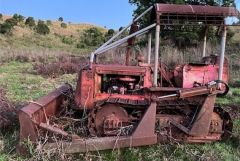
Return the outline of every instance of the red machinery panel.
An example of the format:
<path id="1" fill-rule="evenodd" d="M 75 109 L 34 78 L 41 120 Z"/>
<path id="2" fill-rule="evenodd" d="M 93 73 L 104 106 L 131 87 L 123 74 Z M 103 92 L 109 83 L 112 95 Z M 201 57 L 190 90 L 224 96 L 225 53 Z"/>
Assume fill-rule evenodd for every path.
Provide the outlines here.
<path id="1" fill-rule="evenodd" d="M 181 65 L 177 66 L 174 71 L 174 80 L 176 84 L 177 87 L 186 88 L 190 88 L 194 86 L 194 84 L 198 83 L 201 84 L 205 84 L 211 81 L 218 80 L 219 60 L 219 57 L 213 56 L 209 56 L 211 57 L 207 57 L 203 58 L 202 63 L 196 63 Z M 223 80 L 224 82 L 228 82 L 228 76 L 229 78 L 228 69 L 228 61 L 225 57 L 225 61 L 223 71 Z"/>

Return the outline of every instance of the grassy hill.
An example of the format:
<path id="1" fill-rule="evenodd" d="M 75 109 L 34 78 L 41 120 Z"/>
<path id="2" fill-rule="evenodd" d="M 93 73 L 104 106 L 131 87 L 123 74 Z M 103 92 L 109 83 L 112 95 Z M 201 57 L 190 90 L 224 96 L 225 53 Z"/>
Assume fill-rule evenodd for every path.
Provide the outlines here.
<path id="1" fill-rule="evenodd" d="M 0 34 L 0 55 L 9 51 L 13 51 L 17 54 L 27 51 L 41 52 L 47 49 L 51 51 L 59 51 L 64 52 L 76 55 L 83 54 L 87 53 L 93 49 L 91 48 L 78 48 L 77 45 L 79 42 L 84 31 L 92 28 L 96 28 L 104 34 L 108 30 L 102 27 L 90 24 L 76 24 L 68 23 L 66 28 L 61 27 L 62 22 L 56 21 L 48 21 L 52 24 L 48 24 L 49 30 L 50 28 L 50 33 L 46 35 L 42 35 L 37 33 L 34 29 L 26 25 L 22 22 L 17 25 L 13 27 L 11 35 Z M 12 16 L 3 16 L 2 20 L 0 20 L 0 24 L 4 22 Z"/>

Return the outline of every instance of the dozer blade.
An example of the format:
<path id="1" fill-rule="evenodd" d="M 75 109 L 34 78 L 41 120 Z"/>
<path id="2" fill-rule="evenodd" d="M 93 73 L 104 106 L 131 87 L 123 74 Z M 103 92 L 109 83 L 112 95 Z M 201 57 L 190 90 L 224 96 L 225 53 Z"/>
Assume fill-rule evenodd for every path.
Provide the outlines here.
<path id="1" fill-rule="evenodd" d="M 44 145 L 44 148 L 47 149 L 62 148 L 62 150 L 66 153 L 77 153 L 82 152 L 95 151 L 111 149 L 115 149 L 127 147 L 136 147 L 141 146 L 152 145 L 157 143 L 157 135 L 155 134 L 155 130 L 156 108 L 156 104 L 154 101 L 148 108 L 145 113 L 141 120 L 132 134 L 127 136 L 120 136 L 104 137 L 86 138 L 76 139 L 72 138 L 72 142 L 60 141 L 62 142 L 52 143 L 48 143 Z"/>
<path id="2" fill-rule="evenodd" d="M 57 150 L 59 147 L 66 153 L 73 153 L 93 151 L 121 148 L 128 147 L 132 147 L 148 145 L 157 144 L 157 136 L 155 132 L 156 103 L 151 103 L 141 120 L 131 135 L 125 136 L 100 137 L 94 138 L 82 138 L 79 136 L 71 135 L 64 131 L 60 129 L 56 128 L 52 126 L 47 123 L 48 118 L 55 115 L 62 110 L 61 104 L 66 98 L 65 93 L 67 93 L 71 88 L 65 85 L 34 103 L 32 103 L 22 109 L 19 115 L 20 123 L 20 144 L 18 148 L 19 152 L 23 154 L 26 152 L 23 145 L 21 147 L 21 143 L 28 139 L 33 142 L 33 143 L 37 141 L 40 136 L 38 133 L 39 129 L 43 129 L 47 131 L 64 136 L 68 136 L 72 139 L 63 141 L 52 142 L 48 142 L 43 145 L 43 148 L 47 150 L 56 148 Z"/>
<path id="3" fill-rule="evenodd" d="M 42 128 L 49 130 L 51 129 L 55 132 L 64 135 L 64 131 L 63 131 L 46 126 L 48 125 L 47 123 L 50 117 L 57 115 L 60 111 L 62 111 L 64 107 L 63 105 L 64 103 L 72 93 L 72 87 L 68 84 L 64 84 L 64 85 L 52 92 L 36 101 L 37 102 L 32 102 L 28 105 L 24 107 L 19 111 L 20 133 L 20 144 L 18 145 L 18 149 L 21 153 L 21 148 L 22 148 L 21 144 L 25 141 L 29 140 L 33 142 L 33 143 L 37 141 L 39 137 L 39 129 Z"/>

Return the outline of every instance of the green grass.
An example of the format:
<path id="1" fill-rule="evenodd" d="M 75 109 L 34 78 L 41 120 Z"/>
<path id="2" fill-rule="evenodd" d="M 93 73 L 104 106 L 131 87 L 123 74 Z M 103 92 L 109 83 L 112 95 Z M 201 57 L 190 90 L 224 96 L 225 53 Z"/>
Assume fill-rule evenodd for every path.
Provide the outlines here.
<path id="1" fill-rule="evenodd" d="M 6 90 L 6 95 L 9 100 L 17 104 L 24 104 L 31 100 L 35 100 L 53 90 L 58 87 L 64 83 L 70 83 L 75 86 L 76 82 L 76 74 L 64 74 L 57 78 L 45 78 L 39 75 L 30 74 L 34 71 L 31 63 L 9 62 L 11 63 L 0 64 L 0 86 Z M 19 133 L 17 132 L 19 131 L 18 127 L 15 127 L 9 131 L 5 132 L 5 131 L 0 132 L 0 140 L 4 142 L 4 147 L 0 147 L 0 161 L 17 160 L 29 160 L 25 159 L 19 157 L 15 152 L 15 147 L 17 143 Z"/>
<path id="2" fill-rule="evenodd" d="M 221 98 L 219 98 L 217 100 L 217 104 L 221 105 L 236 104 L 240 104 L 240 88 L 230 88 L 230 92 L 228 93 L 231 93 L 226 96 Z"/>
<path id="3" fill-rule="evenodd" d="M 30 74 L 32 71 L 32 63 L 27 63 L 11 62 L 0 66 L 0 85 L 4 87 L 5 87 L 7 93 L 6 94 L 8 99 L 13 102 L 26 102 L 31 100 L 35 100 L 44 95 L 50 91 L 58 87 L 62 84 L 68 82 L 74 85 L 75 81 L 76 75 L 66 74 L 54 79 L 50 78 L 45 78 L 39 75 Z"/>

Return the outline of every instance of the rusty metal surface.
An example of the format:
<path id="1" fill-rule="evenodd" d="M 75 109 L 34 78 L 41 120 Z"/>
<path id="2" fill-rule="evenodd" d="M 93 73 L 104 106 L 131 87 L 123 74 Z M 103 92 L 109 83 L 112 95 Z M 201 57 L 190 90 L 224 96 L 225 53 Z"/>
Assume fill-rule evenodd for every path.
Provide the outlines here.
<path id="1" fill-rule="evenodd" d="M 209 87 L 205 86 L 201 86 L 203 87 L 198 87 L 186 89 L 180 90 L 179 94 L 179 98 L 187 98 L 196 96 L 210 94 L 214 92 L 215 90 L 216 92 L 216 86 Z"/>
<path id="2" fill-rule="evenodd" d="M 76 104 L 81 108 L 91 108 L 93 107 L 94 83 L 94 75 L 92 70 L 84 69 L 82 69 L 79 73 L 78 78 L 76 90 L 75 99 Z"/>
<path id="3" fill-rule="evenodd" d="M 105 135 L 109 136 L 114 135 L 121 135 L 121 131 L 120 130 L 126 126 L 128 126 L 129 119 L 128 114 L 123 108 L 116 104 L 105 104 L 96 108 L 99 108 L 95 110 L 89 115 L 88 124 L 89 129 L 91 129 L 90 133 L 93 135 L 101 136 Z"/>
<path id="4" fill-rule="evenodd" d="M 78 105 L 80 109 L 86 108 L 87 109 L 91 109 L 94 107 L 94 103 L 98 101 L 104 100 L 110 98 L 116 98 L 128 100 L 144 100 L 145 97 L 142 95 L 136 95 L 118 94 L 106 93 L 100 92 L 101 88 L 102 79 L 101 76 L 106 74 L 113 75 L 119 75 L 124 77 L 120 79 L 124 79 L 130 76 L 139 76 L 143 77 L 144 81 L 143 88 L 147 88 L 152 86 L 151 72 L 151 68 L 149 67 L 132 66 L 118 65 L 101 65 L 94 64 L 92 68 L 93 69 L 88 69 L 80 71 L 76 90 L 75 101 L 77 105 Z"/>
<path id="5" fill-rule="evenodd" d="M 237 9 L 230 7 L 207 6 L 197 5 L 186 5 L 166 4 L 157 4 L 155 8 L 157 16 L 157 20 L 159 24 L 164 25 L 181 25 L 189 26 L 187 25 L 194 26 L 194 25 L 201 26 L 224 26 L 224 18 L 228 17 L 229 16 L 233 16 L 237 17 L 240 15 Z"/>
<path id="6" fill-rule="evenodd" d="M 202 107 L 196 118 L 192 129 L 180 131 L 178 129 L 186 126 L 186 121 L 185 115 L 191 114 L 192 104 L 193 101 L 190 99 L 186 102 L 180 102 L 176 98 L 176 105 L 170 100 L 167 104 L 163 102 L 157 105 L 154 101 L 149 106 L 133 132 L 129 135 L 125 136 L 116 136 L 106 137 L 108 131 L 103 130 L 105 137 L 82 139 L 78 139 L 81 137 L 72 137 L 72 142 L 47 143 L 44 147 L 47 148 L 57 148 L 60 144 L 66 153 L 71 153 L 91 151 L 100 150 L 139 146 L 155 144 L 158 142 L 174 139 L 176 141 L 192 142 L 196 143 L 217 141 L 221 139 L 223 127 L 222 125 L 224 124 L 219 116 L 214 114 L 212 110 L 214 102 L 212 94 L 206 98 L 206 99 Z M 36 124 L 29 116 L 28 113 L 24 113 L 20 118 L 24 120 L 25 116 L 26 120 L 21 122 L 21 125 L 27 123 L 29 127 L 33 126 L 33 135 L 27 128 L 28 135 L 25 136 L 35 137 L 33 140 L 38 138 L 38 134 L 36 131 L 37 125 L 47 130 L 63 136 L 69 136 L 66 132 L 52 127 L 45 123 L 46 119 L 39 120 L 40 124 Z M 106 109 L 111 112 L 105 112 L 99 113 L 98 119 L 110 120 L 112 128 L 116 128 L 112 125 L 119 125 L 119 121 L 122 117 L 126 120 L 128 119 L 127 114 L 123 109 L 123 115 L 122 112 L 121 107 L 115 106 L 110 106 Z M 55 109 L 57 107 L 49 106 L 49 102 L 53 102 L 61 96 L 60 91 L 56 91 L 51 94 L 47 104 L 45 101 L 45 106 L 38 109 L 34 109 L 36 113 L 41 113 L 43 109 L 51 108 Z M 156 114 L 164 110 L 176 112 L 180 109 L 185 110 L 184 115 Z M 167 137 L 166 139 L 162 133 L 156 133 L 156 127 L 155 127 L 157 120 L 161 121 L 159 125 L 161 129 L 171 129 L 166 133 Z M 199 93 L 197 88 L 187 90 L 193 92 L 195 89 L 200 97 L 203 97 L 204 91 L 207 95 L 209 91 L 205 90 Z M 105 127 L 105 121 L 100 121 L 101 127 Z M 32 111 L 27 108 L 22 111 Z M 187 94 L 186 98 L 193 97 Z M 208 89 L 208 87 L 203 87 L 200 89 Z M 114 124 L 113 120 L 118 122 L 117 124 Z M 188 105 L 190 109 L 185 109 Z M 196 106 L 195 102 L 192 107 Z M 111 114 L 115 114 L 113 118 Z M 182 125 L 180 127 L 175 125 Z M 68 91 L 68 88 L 64 89 Z M 171 108 L 167 108 L 168 105 Z M 173 103 L 173 105 L 169 104 Z"/>
<path id="7" fill-rule="evenodd" d="M 81 140 L 77 140 L 73 142 L 63 142 L 53 143 L 49 143 L 44 146 L 45 149 L 54 149 L 59 147 L 63 149 L 63 152 L 68 153 L 77 153 L 82 152 L 97 151 L 111 149 L 117 149 L 127 147 L 136 147 L 141 146 L 152 145 L 157 143 L 157 139 L 156 136 L 152 137 L 145 137 L 143 136 L 139 138 L 126 136 L 121 136 L 117 137 L 106 137 L 96 138 L 92 138 Z"/>
<path id="8" fill-rule="evenodd" d="M 29 139 L 34 142 L 38 139 L 38 133 L 37 129 L 39 125 L 44 125 L 51 116 L 55 116 L 63 107 L 61 106 L 63 102 L 66 98 L 68 94 L 66 93 L 71 92 L 72 89 L 70 85 L 66 84 L 56 90 L 45 96 L 39 99 L 38 101 L 30 103 L 30 104 L 20 110 L 19 114 L 20 130 L 20 142 L 22 142 L 27 139 Z"/>
<path id="9" fill-rule="evenodd" d="M 174 14 L 181 14 L 194 15 L 198 15 L 217 16 L 225 16 L 223 17 L 232 16 L 239 16 L 239 13 L 237 9 L 233 7 L 227 7 L 209 6 L 191 5 L 186 5 L 168 4 L 156 4 L 156 12 L 158 12 L 160 14 L 167 13 Z"/>
<path id="10" fill-rule="evenodd" d="M 223 121 L 218 113 L 214 112 L 213 111 L 212 116 L 210 126 L 209 132 L 212 133 L 220 133 L 220 134 L 224 133 L 223 125 Z"/>
<path id="11" fill-rule="evenodd" d="M 213 110 L 214 112 L 214 107 L 216 96 L 216 94 L 211 94 L 213 95 L 209 95 L 204 102 L 199 112 L 194 120 L 195 120 L 191 127 L 191 129 L 189 133 L 192 136 L 207 136 L 209 132 L 212 116 Z"/>
<path id="12" fill-rule="evenodd" d="M 174 80 L 176 84 L 176 87 L 185 88 L 190 88 L 195 86 L 197 84 L 195 83 L 203 85 L 211 81 L 218 80 L 219 58 L 218 56 L 210 56 L 208 57 L 204 57 L 201 62 L 202 63 L 192 63 L 183 65 L 179 65 L 175 67 L 174 74 Z M 223 72 L 223 79 L 227 84 L 229 77 L 228 62 L 227 58 L 225 58 Z"/>
<path id="13" fill-rule="evenodd" d="M 146 67 L 133 66 L 117 65 L 111 64 L 113 65 L 97 65 L 96 64 L 95 69 L 98 74 L 112 74 L 129 75 L 144 75 L 146 72 Z"/>
<path id="14" fill-rule="evenodd" d="M 156 137 L 155 130 L 155 126 L 156 110 L 156 106 L 157 106 L 156 102 L 152 102 L 150 106 L 149 106 L 140 122 L 137 127 L 132 136 L 134 137 L 141 138 L 142 136 L 147 137 Z"/>
<path id="15" fill-rule="evenodd" d="M 134 37 L 129 39 L 128 38 L 128 43 L 126 55 L 125 65 L 127 66 L 130 65 L 130 58 L 132 54 L 132 46 L 134 45 L 135 41 L 136 38 Z M 133 32 L 134 33 L 138 31 L 138 26 L 136 22 L 132 24 L 130 30 L 129 34 L 130 36 Z"/>
<path id="16" fill-rule="evenodd" d="M 134 132 L 129 136 L 122 136 L 102 137 L 96 138 L 82 139 L 78 139 L 74 140 L 71 142 L 67 142 L 49 143 L 44 146 L 45 149 L 51 149 L 56 148 L 60 145 L 64 152 L 69 153 L 75 153 L 92 151 L 96 151 L 110 149 L 116 149 L 126 147 L 134 147 L 139 146 L 152 145 L 157 143 L 157 136 L 155 133 L 155 127 L 156 107 L 156 103 L 152 103 L 148 108 L 145 113 L 139 124 L 137 126 Z"/>
<path id="17" fill-rule="evenodd" d="M 189 126 L 189 125 L 191 121 L 190 120 L 186 120 L 185 116 L 180 113 L 169 114 L 165 114 L 164 115 L 163 110 L 170 109 L 173 111 L 177 109 L 181 109 L 184 110 L 184 109 L 188 104 L 191 105 L 193 100 L 189 100 L 189 102 L 178 102 L 170 104 L 173 101 L 165 101 L 158 105 L 158 113 L 160 112 L 161 113 L 156 115 L 157 128 L 158 140 L 159 143 L 167 143 L 168 141 L 169 140 L 175 142 L 200 143 L 209 143 L 215 141 L 221 140 L 223 139 L 225 135 L 229 137 L 229 131 L 232 131 L 232 122 L 228 114 L 221 108 L 214 107 L 214 112 L 208 112 L 204 113 L 204 115 L 208 115 L 210 119 L 210 124 L 209 129 L 207 133 L 201 136 L 194 136 L 190 135 L 191 126 Z M 198 106 L 202 107 L 201 102 L 197 103 L 194 105 L 196 111 Z M 201 126 L 201 128 L 199 125 L 199 131 L 201 131 L 201 129 L 207 128 L 208 123 L 206 122 L 206 127 Z M 211 96 L 206 97 L 211 99 Z M 204 121 L 200 121 L 203 123 L 206 120 L 202 120 Z M 196 97 L 195 100 L 199 100 Z M 182 106 L 180 107 L 176 107 L 180 105 Z M 187 113 L 188 109 L 185 109 Z M 203 104 L 207 101 L 203 102 Z M 192 120 L 194 117 L 190 119 Z M 172 108 L 169 107 L 172 106 Z"/>
<path id="18" fill-rule="evenodd" d="M 39 127 L 54 133 L 57 134 L 59 134 L 66 137 L 69 135 L 68 133 L 58 128 L 52 126 L 46 123 L 41 123 L 40 122 Z"/>

